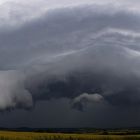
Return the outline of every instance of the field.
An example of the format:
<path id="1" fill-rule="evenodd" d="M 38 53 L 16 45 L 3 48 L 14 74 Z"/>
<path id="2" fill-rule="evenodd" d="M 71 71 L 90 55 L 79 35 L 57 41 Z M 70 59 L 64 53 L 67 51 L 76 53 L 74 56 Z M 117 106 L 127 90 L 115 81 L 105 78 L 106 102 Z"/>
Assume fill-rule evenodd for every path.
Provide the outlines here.
<path id="1" fill-rule="evenodd" d="M 0 131 L 0 140 L 140 140 L 140 135 L 109 135 L 111 134 L 107 135 L 103 135 L 91 134 L 69 134 L 53 133 L 45 133 L 29 132 L 14 132 L 4 131 Z"/>

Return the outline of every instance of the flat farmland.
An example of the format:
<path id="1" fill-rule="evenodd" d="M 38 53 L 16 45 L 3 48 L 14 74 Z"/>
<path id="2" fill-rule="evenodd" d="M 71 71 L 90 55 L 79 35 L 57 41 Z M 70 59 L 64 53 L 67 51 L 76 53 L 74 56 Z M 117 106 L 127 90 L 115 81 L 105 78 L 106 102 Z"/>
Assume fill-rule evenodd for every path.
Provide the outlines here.
<path id="1" fill-rule="evenodd" d="M 109 135 L 111 134 L 107 135 L 91 134 L 70 134 L 54 133 L 46 133 L 30 132 L 16 132 L 4 131 L 0 131 L 0 140 L 140 140 L 140 135 Z"/>

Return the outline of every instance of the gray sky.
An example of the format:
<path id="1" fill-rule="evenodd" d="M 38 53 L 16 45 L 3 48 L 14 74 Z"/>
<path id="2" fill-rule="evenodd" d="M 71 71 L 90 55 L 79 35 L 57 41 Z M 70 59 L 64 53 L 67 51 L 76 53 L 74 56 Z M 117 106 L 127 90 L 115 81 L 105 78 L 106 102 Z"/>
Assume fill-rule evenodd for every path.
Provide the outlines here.
<path id="1" fill-rule="evenodd" d="M 139 111 L 140 105 L 140 29 L 140 4 L 139 0 L 109 0 L 73 0 L 29 0 L 28 2 L 23 0 L 0 0 L 0 108 L 1 112 L 0 117 L 0 126 L 9 127 L 20 127 L 24 126 L 35 127 L 115 127 L 140 126 L 140 115 Z"/>

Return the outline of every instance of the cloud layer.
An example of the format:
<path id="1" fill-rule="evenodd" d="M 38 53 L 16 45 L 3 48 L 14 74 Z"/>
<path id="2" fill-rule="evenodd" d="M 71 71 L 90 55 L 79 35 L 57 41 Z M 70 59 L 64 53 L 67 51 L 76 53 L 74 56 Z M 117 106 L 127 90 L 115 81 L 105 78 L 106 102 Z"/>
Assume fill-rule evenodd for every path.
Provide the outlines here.
<path id="1" fill-rule="evenodd" d="M 104 5 L 97 4 L 91 4 L 62 7 L 47 10 L 44 8 L 39 11 L 36 15 L 32 14 L 32 8 L 26 9 L 24 13 L 17 13 L 10 10 L 11 16 L 0 22 L 0 73 L 0 110 L 19 108 L 31 108 L 37 101 L 64 98 L 71 100 L 76 108 L 78 103 L 82 108 L 85 103 L 95 102 L 99 104 L 105 102 L 113 106 L 134 106 L 140 104 L 140 45 L 139 47 L 140 41 L 140 16 L 139 12 L 133 9 L 127 8 L 110 4 Z M 22 5 L 23 9 L 26 8 Z M 20 5 L 14 7 L 20 7 Z M 10 25 L 8 29 L 6 27 Z M 22 12 L 24 11 L 19 8 Z"/>

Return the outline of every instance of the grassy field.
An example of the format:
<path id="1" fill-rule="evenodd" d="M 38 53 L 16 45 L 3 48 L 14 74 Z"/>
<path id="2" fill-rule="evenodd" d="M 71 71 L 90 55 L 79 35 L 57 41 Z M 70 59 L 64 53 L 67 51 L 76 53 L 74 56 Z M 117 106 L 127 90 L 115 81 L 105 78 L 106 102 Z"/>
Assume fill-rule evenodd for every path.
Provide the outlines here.
<path id="1" fill-rule="evenodd" d="M 54 134 L 50 133 L 43 133 L 27 132 L 15 132 L 1 131 L 0 134 L 0 140 L 140 140 L 140 135 L 104 135 L 88 134 L 60 134 L 52 133 Z"/>

